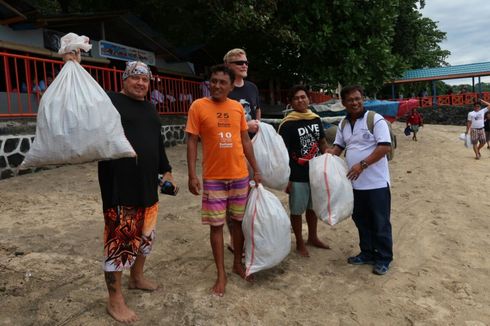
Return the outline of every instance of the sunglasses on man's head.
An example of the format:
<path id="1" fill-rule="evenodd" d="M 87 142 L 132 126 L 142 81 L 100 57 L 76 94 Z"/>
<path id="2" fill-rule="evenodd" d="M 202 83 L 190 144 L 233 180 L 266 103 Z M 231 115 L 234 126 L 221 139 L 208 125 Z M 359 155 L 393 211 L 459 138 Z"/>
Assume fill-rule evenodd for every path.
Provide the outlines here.
<path id="1" fill-rule="evenodd" d="M 240 60 L 236 61 L 231 61 L 230 63 L 240 66 L 245 65 L 249 66 L 247 65 L 249 65 L 249 61 L 245 60 Z"/>

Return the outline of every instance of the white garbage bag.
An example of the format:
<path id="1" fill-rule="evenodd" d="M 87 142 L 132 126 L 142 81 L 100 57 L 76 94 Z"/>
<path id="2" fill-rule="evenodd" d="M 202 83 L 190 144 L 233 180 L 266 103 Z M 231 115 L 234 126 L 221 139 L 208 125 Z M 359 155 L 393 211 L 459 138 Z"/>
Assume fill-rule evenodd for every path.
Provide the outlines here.
<path id="1" fill-rule="evenodd" d="M 321 220 L 330 225 L 334 225 L 348 218 L 352 215 L 354 198 L 353 197 L 353 191 L 351 182 L 347 177 L 348 168 L 345 162 L 337 156 L 326 153 L 320 156 L 316 157 L 309 161 L 309 176 L 311 191 L 313 209 L 316 214 Z"/>
<path id="2" fill-rule="evenodd" d="M 262 182 L 265 186 L 278 190 L 283 191 L 286 189 L 289 180 L 290 172 L 288 151 L 281 136 L 277 133 L 272 125 L 266 123 L 260 122 L 258 131 L 252 140 L 255 158 L 259 169 L 260 169 Z"/>
<path id="3" fill-rule="evenodd" d="M 465 147 L 470 148 L 474 147 L 473 146 L 471 139 L 471 138 L 470 134 L 466 134 L 465 141 Z"/>
<path id="4" fill-rule="evenodd" d="M 464 144 L 466 148 L 472 148 L 473 146 L 471 141 L 471 137 L 469 133 L 467 133 L 469 134 L 463 133 L 460 135 L 460 139 L 464 140 Z"/>
<path id="5" fill-rule="evenodd" d="M 472 148 L 471 138 L 470 134 L 462 133 L 461 133 L 458 138 L 464 142 L 464 146 L 467 148 Z"/>
<path id="6" fill-rule="evenodd" d="M 278 198 L 271 192 L 265 189 L 261 183 L 250 191 L 245 213 L 242 223 L 242 227 L 245 240 L 245 263 L 247 276 L 262 270 L 270 268 L 278 264 L 289 254 L 291 246 L 291 226 L 289 217 Z"/>
<path id="7" fill-rule="evenodd" d="M 69 33 L 65 35 L 60 39 L 60 48 L 58 52 L 60 54 L 64 54 L 72 52 L 78 52 L 79 50 L 83 50 L 87 52 L 93 47 L 89 42 L 89 38 L 84 35 L 80 36 L 74 33 Z"/>
<path id="8" fill-rule="evenodd" d="M 74 61 L 68 61 L 42 96 L 37 117 L 36 135 L 32 145 L 19 169 L 52 165 L 71 164 L 126 157 L 135 157 L 136 153 L 126 138 L 122 127 L 120 115 L 103 89 L 79 63 Z"/>

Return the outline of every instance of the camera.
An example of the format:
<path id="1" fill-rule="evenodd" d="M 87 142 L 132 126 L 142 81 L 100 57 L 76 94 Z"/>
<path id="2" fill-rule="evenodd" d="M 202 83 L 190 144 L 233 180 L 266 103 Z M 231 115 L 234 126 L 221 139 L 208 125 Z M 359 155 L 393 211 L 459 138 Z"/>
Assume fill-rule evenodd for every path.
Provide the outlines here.
<path id="1" fill-rule="evenodd" d="M 161 185 L 160 188 L 160 193 L 168 195 L 176 196 L 178 192 L 178 188 L 173 185 L 170 181 L 163 181 L 160 179 L 159 181 Z"/>

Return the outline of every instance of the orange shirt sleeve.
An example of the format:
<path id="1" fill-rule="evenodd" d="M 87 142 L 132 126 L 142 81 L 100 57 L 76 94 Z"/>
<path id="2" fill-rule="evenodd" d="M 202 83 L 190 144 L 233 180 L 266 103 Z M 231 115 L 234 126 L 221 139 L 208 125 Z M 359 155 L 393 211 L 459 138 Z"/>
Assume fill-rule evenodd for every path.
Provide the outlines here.
<path id="1" fill-rule="evenodd" d="M 199 108 L 196 104 L 196 102 L 194 102 L 191 106 L 188 113 L 188 117 L 185 131 L 192 134 L 197 135 L 201 134 L 200 133 L 199 112 Z"/>

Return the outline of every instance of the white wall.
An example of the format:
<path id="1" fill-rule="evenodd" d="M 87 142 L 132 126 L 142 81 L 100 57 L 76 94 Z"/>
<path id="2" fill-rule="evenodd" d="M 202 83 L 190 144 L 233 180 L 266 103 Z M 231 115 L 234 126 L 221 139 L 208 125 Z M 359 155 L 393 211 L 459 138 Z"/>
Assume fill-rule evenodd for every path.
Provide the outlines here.
<path id="1" fill-rule="evenodd" d="M 35 47 L 44 48 L 43 31 L 42 29 L 26 30 L 14 30 L 7 26 L 0 25 L 0 40 L 7 41 L 11 42 Z"/>

